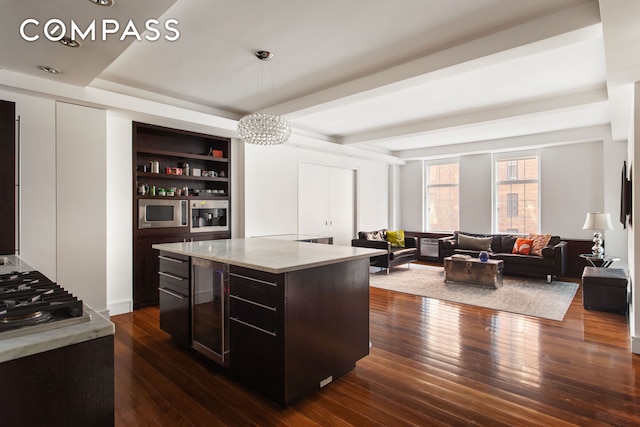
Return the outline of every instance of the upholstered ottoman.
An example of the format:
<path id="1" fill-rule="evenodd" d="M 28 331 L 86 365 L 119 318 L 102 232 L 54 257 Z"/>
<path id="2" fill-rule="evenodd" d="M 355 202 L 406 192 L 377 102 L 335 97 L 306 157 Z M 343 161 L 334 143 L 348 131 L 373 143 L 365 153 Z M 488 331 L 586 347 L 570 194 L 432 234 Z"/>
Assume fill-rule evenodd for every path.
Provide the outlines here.
<path id="1" fill-rule="evenodd" d="M 623 269 L 595 267 L 588 266 L 584 268 L 582 276 L 583 296 L 583 305 L 585 309 L 597 310 L 624 313 L 628 312 L 627 293 L 627 283 L 628 281 L 626 273 Z"/>

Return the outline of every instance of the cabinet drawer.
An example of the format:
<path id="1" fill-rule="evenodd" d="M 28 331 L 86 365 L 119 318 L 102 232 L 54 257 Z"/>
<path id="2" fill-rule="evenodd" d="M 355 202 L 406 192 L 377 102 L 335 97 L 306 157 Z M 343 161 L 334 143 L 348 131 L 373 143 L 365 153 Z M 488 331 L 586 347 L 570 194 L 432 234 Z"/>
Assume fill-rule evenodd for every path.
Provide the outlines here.
<path id="1" fill-rule="evenodd" d="M 164 272 L 178 276 L 189 278 L 189 257 L 182 255 L 164 252 L 160 252 L 158 257 L 159 261 L 159 269 Z"/>
<path id="2" fill-rule="evenodd" d="M 190 296 L 191 294 L 191 290 L 190 281 L 186 279 L 180 281 L 161 275 L 159 275 L 158 287 L 168 288 L 185 295 Z"/>
<path id="3" fill-rule="evenodd" d="M 282 319 L 283 317 L 279 307 L 263 305 L 237 296 L 231 293 L 229 300 L 230 308 L 229 315 L 231 320 L 249 327 L 254 327 L 258 330 L 272 336 L 280 335 Z"/>
<path id="4" fill-rule="evenodd" d="M 242 275 L 235 273 L 230 273 L 230 294 L 260 304 L 273 307 L 279 305 L 282 299 L 282 287 L 275 283 Z"/>

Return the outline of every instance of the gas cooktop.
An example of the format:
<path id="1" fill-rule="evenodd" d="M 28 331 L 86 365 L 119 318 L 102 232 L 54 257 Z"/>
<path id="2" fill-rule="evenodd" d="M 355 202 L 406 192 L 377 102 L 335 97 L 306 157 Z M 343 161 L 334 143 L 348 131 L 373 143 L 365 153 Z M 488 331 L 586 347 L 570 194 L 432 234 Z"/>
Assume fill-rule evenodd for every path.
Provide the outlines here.
<path id="1" fill-rule="evenodd" d="M 82 301 L 37 271 L 28 271 L 26 272 L 14 272 L 0 275 L 0 339 L 6 339 L 78 323 L 89 321 L 91 316 L 84 314 Z"/>

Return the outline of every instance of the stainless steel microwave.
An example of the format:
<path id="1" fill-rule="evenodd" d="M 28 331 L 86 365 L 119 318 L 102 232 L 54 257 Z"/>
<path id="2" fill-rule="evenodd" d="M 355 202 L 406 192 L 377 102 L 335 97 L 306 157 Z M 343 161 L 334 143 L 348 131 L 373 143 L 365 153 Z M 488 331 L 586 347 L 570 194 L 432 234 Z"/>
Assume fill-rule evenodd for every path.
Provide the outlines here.
<path id="1" fill-rule="evenodd" d="M 187 227 L 189 214 L 188 211 L 188 200 L 157 199 L 138 199 L 138 229 L 155 228 L 180 227 Z"/>

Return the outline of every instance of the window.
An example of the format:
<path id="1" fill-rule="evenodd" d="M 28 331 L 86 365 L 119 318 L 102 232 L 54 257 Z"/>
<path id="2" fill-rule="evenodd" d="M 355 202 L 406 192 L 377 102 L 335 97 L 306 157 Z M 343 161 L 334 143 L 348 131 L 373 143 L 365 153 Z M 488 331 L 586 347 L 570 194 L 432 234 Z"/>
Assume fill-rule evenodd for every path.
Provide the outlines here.
<path id="1" fill-rule="evenodd" d="M 459 223 L 459 165 L 457 161 L 444 163 L 430 164 L 426 166 L 426 231 L 453 231 L 458 229 Z"/>
<path id="2" fill-rule="evenodd" d="M 540 209 L 539 196 L 539 165 L 538 156 L 496 161 L 496 201 L 497 211 L 496 232 L 501 233 L 539 233 L 539 213 Z"/>

